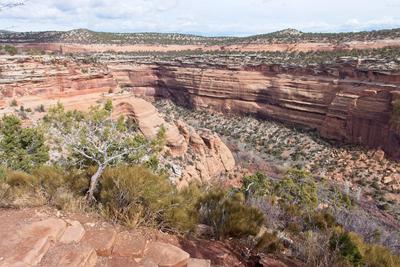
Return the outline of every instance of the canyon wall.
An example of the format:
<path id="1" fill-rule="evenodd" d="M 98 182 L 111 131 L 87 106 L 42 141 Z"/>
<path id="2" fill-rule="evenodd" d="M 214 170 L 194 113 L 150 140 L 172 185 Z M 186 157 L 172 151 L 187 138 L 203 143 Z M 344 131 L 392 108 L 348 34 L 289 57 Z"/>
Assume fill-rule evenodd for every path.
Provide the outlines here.
<path id="1" fill-rule="evenodd" d="M 273 119 L 318 130 L 321 136 L 330 139 L 384 149 L 388 154 L 396 158 L 400 158 L 400 129 L 391 125 L 392 102 L 400 96 L 400 73 L 357 69 L 356 63 L 348 63 L 335 66 L 313 68 L 285 67 L 278 65 L 257 65 L 238 68 L 231 68 L 227 66 L 161 63 L 145 65 L 109 65 L 114 77 L 121 86 L 130 88 L 134 94 L 147 97 L 162 97 L 169 98 L 179 104 L 192 108 L 208 109 L 229 114 L 253 115 L 263 119 Z"/>
<path id="2" fill-rule="evenodd" d="M 84 109 L 109 93 L 126 94 L 133 93 L 138 96 L 170 98 L 177 103 L 188 107 L 208 109 L 229 114 L 253 115 L 265 119 L 274 119 L 287 123 L 315 129 L 325 138 L 383 149 L 392 157 L 400 158 L 400 127 L 391 125 L 392 102 L 400 96 L 400 73 L 393 71 L 379 71 L 360 68 L 356 62 L 339 63 L 327 66 L 301 67 L 274 65 L 251 65 L 235 67 L 219 64 L 166 62 L 160 63 L 141 63 L 117 60 L 100 63 L 92 63 L 64 58 L 17 56 L 13 57 L 0 57 L 0 113 L 6 113 L 16 109 L 10 104 L 14 98 L 19 105 L 33 109 L 40 105 L 51 105 L 62 99 L 64 104 L 71 108 Z"/>

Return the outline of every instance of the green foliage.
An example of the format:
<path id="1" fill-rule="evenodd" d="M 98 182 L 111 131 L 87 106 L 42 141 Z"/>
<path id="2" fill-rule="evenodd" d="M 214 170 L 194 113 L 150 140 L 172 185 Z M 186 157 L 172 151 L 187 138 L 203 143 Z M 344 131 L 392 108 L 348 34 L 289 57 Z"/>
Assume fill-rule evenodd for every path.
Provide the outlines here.
<path id="1" fill-rule="evenodd" d="M 284 248 L 282 241 L 278 238 L 276 233 L 271 233 L 265 232 L 257 242 L 256 247 L 257 249 L 266 253 L 275 253 L 283 250 Z"/>
<path id="2" fill-rule="evenodd" d="M 216 238 L 221 239 L 229 237 L 234 237 L 239 238 L 244 236 L 257 235 L 264 220 L 263 214 L 257 208 L 250 207 L 245 204 L 245 198 L 243 194 L 239 192 L 233 192 L 211 191 L 201 198 L 198 204 L 198 208 L 200 211 L 200 220 L 201 222 L 214 228 Z"/>
<path id="3" fill-rule="evenodd" d="M 108 216 L 114 219 L 122 221 L 126 224 L 132 226 L 142 225 L 161 226 L 166 222 L 166 215 L 170 207 L 172 200 L 174 191 L 172 186 L 169 182 L 166 177 L 155 175 L 145 168 L 140 166 L 131 167 L 122 165 L 117 167 L 106 169 L 102 176 L 100 196 L 99 200 L 104 206 L 104 210 Z"/>
<path id="4" fill-rule="evenodd" d="M 176 229 L 183 232 L 187 232 L 192 231 L 195 227 L 199 220 L 199 213 L 197 209 L 197 204 L 199 200 L 203 195 L 202 187 L 201 188 L 195 184 L 191 184 L 186 188 L 176 193 L 171 203 L 171 207 L 166 214 L 166 221 L 168 225 L 172 228 Z"/>
<path id="5" fill-rule="evenodd" d="M 18 104 L 16 99 L 13 99 L 10 104 L 12 107 L 16 107 Z"/>
<path id="6" fill-rule="evenodd" d="M 362 251 L 360 245 L 363 243 L 360 237 L 355 234 L 350 232 L 338 231 L 333 234 L 330 242 L 330 246 L 332 250 L 338 250 L 341 256 L 345 260 L 350 263 L 354 266 L 361 266 L 363 262 L 363 258 Z"/>
<path id="7" fill-rule="evenodd" d="M 357 234 L 353 232 L 347 232 L 342 229 L 337 228 L 332 235 L 330 242 L 331 250 L 338 250 L 340 255 L 344 261 L 349 263 L 353 266 L 359 266 L 378 267 L 382 266 L 389 267 L 393 267 L 400 266 L 400 257 L 394 254 L 388 249 L 382 246 L 373 244 L 369 244 L 365 243 L 361 237 Z"/>
<path id="8" fill-rule="evenodd" d="M 14 187 L 31 188 L 35 188 L 39 183 L 39 182 L 36 176 L 20 171 L 7 171 L 6 174 L 6 183 L 11 186 Z"/>
<path id="9" fill-rule="evenodd" d="M 32 171 L 32 174 L 37 178 L 42 189 L 51 197 L 55 194 L 60 187 L 64 186 L 66 178 L 65 176 L 65 172 L 58 168 L 51 166 L 42 166 L 38 168 L 37 168 Z"/>
<path id="10" fill-rule="evenodd" d="M 104 106 L 104 109 L 109 112 L 112 112 L 113 108 L 113 104 L 111 99 L 107 99 L 107 100 Z"/>
<path id="11" fill-rule="evenodd" d="M 5 44 L 4 49 L 6 52 L 7 53 L 10 55 L 12 55 L 12 56 L 17 54 L 18 52 L 17 48 L 14 46 L 10 45 L 6 45 Z"/>
<path id="12" fill-rule="evenodd" d="M 243 178 L 243 182 L 242 189 L 247 199 L 250 197 L 264 197 L 267 195 L 271 194 L 271 183 L 268 177 L 265 175 L 261 173 L 257 172 L 257 173 L 251 176 L 247 176 Z"/>
<path id="13" fill-rule="evenodd" d="M 157 152 L 161 152 L 165 146 L 166 144 L 166 129 L 164 125 L 162 125 L 159 129 L 157 133 L 157 137 L 152 140 L 152 144 L 153 150 Z"/>
<path id="14" fill-rule="evenodd" d="M 307 210 L 311 210 L 316 208 L 318 204 L 318 197 L 316 184 L 313 180 L 311 176 L 308 172 L 298 169 L 289 170 L 284 178 L 275 184 L 274 191 L 276 195 L 280 197 L 284 201 L 288 203 L 297 205 L 302 208 Z"/>
<path id="15" fill-rule="evenodd" d="M 45 143 L 43 132 L 37 128 L 23 128 L 19 119 L 14 116 L 4 116 L 1 122 L 0 129 L 0 160 L 8 167 L 12 169 L 28 171 L 35 167 L 43 164 L 49 160 L 48 148 Z"/>
<path id="16" fill-rule="evenodd" d="M 388 267 L 395 267 L 400 266 L 400 257 L 396 255 L 395 255 L 386 248 L 382 246 L 378 245 L 368 245 L 366 249 L 365 250 L 365 257 L 364 255 L 366 266 L 371 267 L 379 267 L 383 266 Z"/>
<path id="17" fill-rule="evenodd" d="M 84 113 L 75 110 L 73 111 L 65 111 L 65 109 L 63 105 L 59 102 L 54 106 L 50 108 L 49 108 L 48 112 L 44 118 L 43 120 L 44 120 L 46 126 L 50 126 L 52 123 L 57 122 L 59 128 L 63 127 L 63 131 L 67 131 L 71 130 L 74 124 L 79 122 L 83 120 L 84 118 Z"/>
<path id="18" fill-rule="evenodd" d="M 334 227 L 337 226 L 336 220 L 335 218 L 330 212 L 326 211 L 318 211 L 307 215 L 305 219 L 309 226 L 315 227 L 321 230 L 326 230 Z"/>

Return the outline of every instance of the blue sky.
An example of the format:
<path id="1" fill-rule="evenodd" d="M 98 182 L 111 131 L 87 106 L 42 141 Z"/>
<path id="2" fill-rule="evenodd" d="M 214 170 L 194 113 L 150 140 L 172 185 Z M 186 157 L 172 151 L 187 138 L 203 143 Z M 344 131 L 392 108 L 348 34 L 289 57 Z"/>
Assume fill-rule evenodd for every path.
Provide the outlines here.
<path id="1" fill-rule="evenodd" d="M 294 28 L 309 32 L 323 32 L 356 31 L 400 27 L 400 0 L 280 0 L 110 0 L 27 0 L 25 6 L 2 10 L 0 14 L 0 29 L 21 31 L 56 30 L 68 30 L 78 28 L 86 28 L 98 31 L 127 32 L 170 32 L 191 33 L 207 35 L 234 35 L 239 36 L 270 32 L 287 28 Z M 11 2 L 14 0 L 0 0 L 0 2 Z"/>

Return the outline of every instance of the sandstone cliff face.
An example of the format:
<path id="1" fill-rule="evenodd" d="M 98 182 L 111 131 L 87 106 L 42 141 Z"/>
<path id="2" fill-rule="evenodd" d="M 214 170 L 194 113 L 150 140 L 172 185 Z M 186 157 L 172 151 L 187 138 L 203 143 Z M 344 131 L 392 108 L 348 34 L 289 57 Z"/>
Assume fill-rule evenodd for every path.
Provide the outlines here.
<path id="1" fill-rule="evenodd" d="M 78 95 L 83 95 L 93 93 L 107 92 L 116 88 L 116 83 L 109 71 L 105 66 L 99 64 L 98 65 L 76 61 L 70 59 L 41 56 L 36 57 L 26 56 L 16 56 L 14 57 L 0 56 L 0 99 L 11 98 L 16 98 L 35 95 L 47 96 L 48 98 L 63 97 Z"/>
<path id="2" fill-rule="evenodd" d="M 392 109 L 392 101 L 398 96 L 400 89 L 400 73 L 375 71 L 358 69 L 356 64 L 347 64 L 331 67 L 307 68 L 285 67 L 277 65 L 263 65 L 238 68 L 230 68 L 226 66 L 205 66 L 170 64 L 160 64 L 125 67 L 124 70 L 118 69 L 116 77 L 118 82 L 124 81 L 124 86 L 131 87 L 135 95 L 170 98 L 179 104 L 194 108 L 203 108 L 231 114 L 245 114 L 267 119 L 273 118 L 281 121 L 315 129 L 324 137 L 335 140 L 365 145 L 371 147 L 382 147 L 390 156 L 400 158 L 400 131 L 389 123 Z"/>
<path id="3" fill-rule="evenodd" d="M 203 108 L 231 114 L 245 114 L 267 119 L 274 119 L 315 129 L 324 137 L 335 140 L 365 145 L 376 148 L 380 147 L 393 157 L 400 158 L 400 128 L 390 124 L 392 101 L 400 96 L 400 73 L 393 71 L 381 71 L 361 68 L 354 62 L 307 68 L 276 65 L 250 65 L 239 67 L 219 65 L 172 63 L 144 64 L 125 62 L 86 63 L 66 58 L 17 56 L 7 57 L 2 56 L 0 60 L 0 108 L 11 109 L 10 104 L 13 99 L 18 100 L 18 105 L 34 108 L 40 104 L 59 101 L 60 99 L 72 108 L 84 109 L 108 92 L 132 91 L 137 96 L 170 98 L 179 104 L 195 108 Z"/>

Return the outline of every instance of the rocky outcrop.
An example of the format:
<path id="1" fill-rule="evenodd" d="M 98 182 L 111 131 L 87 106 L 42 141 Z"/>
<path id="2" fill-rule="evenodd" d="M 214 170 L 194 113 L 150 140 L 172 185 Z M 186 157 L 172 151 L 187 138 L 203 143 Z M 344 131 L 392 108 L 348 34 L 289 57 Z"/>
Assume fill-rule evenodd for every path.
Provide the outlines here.
<path id="1" fill-rule="evenodd" d="M 0 100 L 18 98 L 25 96 L 32 96 L 36 95 L 45 96 L 49 98 L 69 97 L 95 93 L 103 93 L 111 91 L 115 89 L 117 85 L 111 74 L 104 65 L 82 61 L 48 56 L 13 56 L 15 57 L 0 56 L 0 64 L 1 68 L 0 75 Z"/>
<path id="2" fill-rule="evenodd" d="M 140 66 L 132 65 L 130 69 L 126 67 L 124 77 L 120 68 L 115 80 L 120 81 L 125 78 L 124 85 L 131 88 L 136 95 L 147 97 L 163 97 L 172 99 L 178 104 L 193 108 L 208 109 L 229 114 L 239 114 L 252 115 L 266 119 L 274 119 L 287 123 L 294 124 L 318 130 L 322 137 L 340 141 L 364 145 L 375 148 L 379 147 L 386 151 L 389 155 L 396 158 L 400 158 L 400 138 L 399 129 L 391 125 L 390 121 L 392 109 L 392 102 L 400 93 L 400 73 L 358 69 L 356 62 L 327 67 L 322 66 L 305 68 L 269 65 L 246 66 L 239 68 L 231 68 L 227 66 L 216 66 L 177 64 L 166 63 L 154 65 Z M 126 77 L 130 77 L 128 83 Z"/>
<path id="3" fill-rule="evenodd" d="M 231 171 L 235 168 L 235 160 L 230 150 L 221 140 L 217 134 L 205 129 L 197 131 L 193 128 L 181 121 L 171 122 L 166 122 L 161 116 L 152 104 L 142 99 L 132 97 L 127 99 L 117 99 L 113 101 L 115 106 L 114 111 L 114 116 L 117 117 L 123 115 L 134 120 L 137 123 L 140 130 L 147 138 L 151 139 L 155 138 L 162 127 L 165 129 L 166 145 L 165 153 L 171 155 L 174 160 L 172 164 L 178 188 L 186 187 L 192 182 L 207 183 L 211 180 Z"/>
<path id="4" fill-rule="evenodd" d="M 149 234 L 145 235 L 138 231 L 123 231 L 104 222 L 89 222 L 83 223 L 87 218 L 81 216 L 82 222 L 64 216 L 56 215 L 54 211 L 47 209 L 44 214 L 30 208 L 20 210 L 0 210 L 2 225 L 0 232 L 0 267 L 28 266 L 51 267 L 55 266 L 70 267 L 91 267 L 98 266 L 129 267 L 151 266 L 170 267 L 195 267 L 199 266 L 210 267 L 210 261 L 205 259 L 192 259 L 189 254 L 180 248 L 168 243 L 152 240 Z M 78 236 L 68 230 L 70 226 L 74 227 L 78 226 L 81 230 L 78 239 L 72 238 Z"/>

